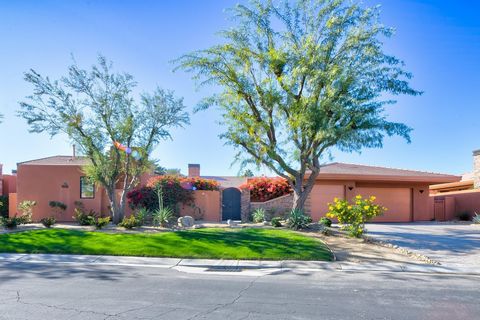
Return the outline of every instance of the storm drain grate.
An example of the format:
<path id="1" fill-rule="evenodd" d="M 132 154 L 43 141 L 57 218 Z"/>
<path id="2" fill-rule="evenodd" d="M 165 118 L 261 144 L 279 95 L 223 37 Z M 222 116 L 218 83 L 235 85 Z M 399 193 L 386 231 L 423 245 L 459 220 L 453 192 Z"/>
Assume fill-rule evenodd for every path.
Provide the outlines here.
<path id="1" fill-rule="evenodd" d="M 205 270 L 208 272 L 220 272 L 218 271 L 225 272 L 242 272 L 242 269 L 234 267 L 216 266 L 212 266 Z"/>

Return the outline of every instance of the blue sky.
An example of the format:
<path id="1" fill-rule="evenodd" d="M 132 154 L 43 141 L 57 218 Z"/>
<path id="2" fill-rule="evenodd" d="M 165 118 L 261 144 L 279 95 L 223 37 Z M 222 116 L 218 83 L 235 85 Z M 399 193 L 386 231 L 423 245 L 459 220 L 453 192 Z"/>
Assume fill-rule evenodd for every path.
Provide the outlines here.
<path id="1" fill-rule="evenodd" d="M 184 53 L 209 46 L 219 41 L 215 33 L 229 25 L 224 10 L 238 2 L 228 0 L 120 1 L 13 1 L 0 0 L 0 111 L 6 116 L 0 127 L 0 163 L 4 163 L 6 172 L 14 169 L 17 162 L 59 154 L 72 154 L 68 138 L 59 136 L 52 139 L 46 134 L 30 134 L 24 120 L 14 117 L 19 101 L 31 93 L 31 87 L 23 81 L 23 73 L 31 67 L 42 74 L 57 78 L 64 74 L 73 54 L 80 65 L 87 67 L 94 63 L 99 52 L 112 60 L 117 70 L 126 71 L 134 75 L 139 84 L 139 90 L 149 91 L 158 86 L 173 90 L 183 98 L 191 111 L 200 98 L 208 94 L 205 90 L 197 91 L 189 75 L 181 72 L 173 73 L 170 61 Z M 366 149 L 360 154 L 334 152 L 334 161 L 338 161 L 459 174 L 471 170 L 471 151 L 480 147 L 479 131 L 480 109 L 480 20 L 477 15 L 480 10 L 480 3 L 472 1 L 385 0 L 370 1 L 366 5 L 382 4 L 382 22 L 397 29 L 396 36 L 386 42 L 386 49 L 406 62 L 407 67 L 415 76 L 411 85 L 425 92 L 421 97 L 400 97 L 396 105 L 387 108 L 389 119 L 404 122 L 413 128 L 412 143 L 408 144 L 399 138 L 386 138 L 382 149 Z M 164 166 L 180 168 L 185 172 L 188 163 L 200 163 L 203 175 L 236 175 L 239 167 L 231 164 L 235 151 L 218 138 L 223 128 L 217 124 L 218 112 L 214 109 L 192 115 L 190 127 L 172 131 L 173 141 L 162 142 L 153 154 Z M 257 173 L 269 173 L 263 169 Z"/>

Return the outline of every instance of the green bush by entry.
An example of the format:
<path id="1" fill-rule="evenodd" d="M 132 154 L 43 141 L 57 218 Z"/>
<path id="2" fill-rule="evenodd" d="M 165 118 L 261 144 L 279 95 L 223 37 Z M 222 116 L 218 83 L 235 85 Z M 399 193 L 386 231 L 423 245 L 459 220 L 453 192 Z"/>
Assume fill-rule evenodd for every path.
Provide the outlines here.
<path id="1" fill-rule="evenodd" d="M 282 220 L 280 217 L 275 217 L 271 219 L 271 225 L 274 227 L 282 227 L 281 219 Z"/>
<path id="2" fill-rule="evenodd" d="M 329 218 L 325 217 L 322 217 L 319 221 L 319 223 L 327 227 L 331 227 L 332 223 L 332 222 Z"/>
<path id="3" fill-rule="evenodd" d="M 265 221 L 266 212 L 265 209 L 261 208 L 257 208 L 257 209 L 253 211 L 252 215 L 252 219 L 254 223 L 259 223 Z"/>
<path id="4" fill-rule="evenodd" d="M 55 217 L 51 216 L 50 217 L 46 217 L 41 219 L 40 222 L 47 228 L 51 228 L 56 222 L 56 221 Z"/>

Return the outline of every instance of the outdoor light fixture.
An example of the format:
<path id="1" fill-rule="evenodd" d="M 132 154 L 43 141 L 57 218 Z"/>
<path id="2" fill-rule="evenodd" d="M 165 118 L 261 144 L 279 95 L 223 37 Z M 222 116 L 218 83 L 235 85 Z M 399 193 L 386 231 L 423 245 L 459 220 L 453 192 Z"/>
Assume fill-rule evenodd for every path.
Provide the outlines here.
<path id="1" fill-rule="evenodd" d="M 61 186 L 61 188 L 69 188 L 69 186 L 67 182 L 64 182 Z"/>
<path id="2" fill-rule="evenodd" d="M 350 191 L 354 189 L 352 188 L 354 187 L 350 186 L 348 188 Z"/>
<path id="3" fill-rule="evenodd" d="M 422 189 L 418 191 L 421 193 L 423 193 L 425 191 Z"/>

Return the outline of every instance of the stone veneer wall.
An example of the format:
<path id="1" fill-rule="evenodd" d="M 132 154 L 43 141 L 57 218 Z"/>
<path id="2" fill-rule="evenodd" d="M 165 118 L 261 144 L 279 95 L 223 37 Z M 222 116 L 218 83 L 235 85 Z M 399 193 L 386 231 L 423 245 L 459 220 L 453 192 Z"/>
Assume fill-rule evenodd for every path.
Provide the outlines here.
<path id="1" fill-rule="evenodd" d="M 477 150 L 473 151 L 473 172 L 474 188 L 480 188 L 480 150 Z"/>
<path id="2" fill-rule="evenodd" d="M 266 210 L 270 210 L 273 211 L 273 216 L 283 216 L 287 212 L 291 210 L 293 205 L 293 194 L 289 194 L 273 199 L 263 202 L 251 202 L 250 205 L 251 212 L 258 208 L 262 208 Z"/>
<path id="3" fill-rule="evenodd" d="M 248 189 L 242 189 L 241 192 L 241 218 L 242 222 L 247 222 L 249 219 L 250 212 L 251 208 L 250 195 L 250 190 Z"/>

